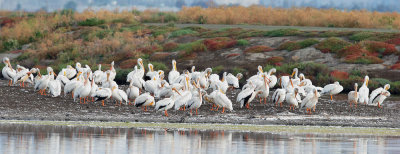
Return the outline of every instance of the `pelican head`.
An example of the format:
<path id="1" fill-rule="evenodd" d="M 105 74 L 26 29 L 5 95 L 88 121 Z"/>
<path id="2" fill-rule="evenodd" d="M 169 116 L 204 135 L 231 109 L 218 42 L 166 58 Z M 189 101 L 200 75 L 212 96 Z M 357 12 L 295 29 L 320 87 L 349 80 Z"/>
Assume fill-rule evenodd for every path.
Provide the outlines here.
<path id="1" fill-rule="evenodd" d="M 212 72 L 212 68 L 208 68 L 204 71 L 208 74 L 206 76 L 208 77 Z"/>
<path id="2" fill-rule="evenodd" d="M 269 75 L 275 74 L 273 73 L 276 73 L 276 68 L 272 68 L 271 70 L 270 68 Z"/>
<path id="3" fill-rule="evenodd" d="M 7 65 L 11 68 L 12 68 L 12 64 L 11 66 L 10 61 L 8 57 L 4 57 L 3 59 L 3 63 L 6 65 Z"/>
<path id="4" fill-rule="evenodd" d="M 113 70 L 114 68 L 114 64 L 115 64 L 113 60 L 111 64 L 110 70 Z"/>
<path id="5" fill-rule="evenodd" d="M 192 66 L 191 71 L 192 73 L 195 72 L 195 66 Z"/>
<path id="6" fill-rule="evenodd" d="M 53 71 L 54 70 L 50 67 L 47 67 L 47 71 L 50 75 Z"/>
<path id="7" fill-rule="evenodd" d="M 299 91 L 299 89 L 297 88 L 294 89 L 295 96 L 296 98 Z"/>
<path id="8" fill-rule="evenodd" d="M 303 73 L 302 74 L 301 72 L 299 76 L 300 80 L 301 81 L 305 79 L 305 77 Z"/>
<path id="9" fill-rule="evenodd" d="M 243 78 L 243 74 L 242 73 L 238 73 L 236 76 L 238 79 L 239 80 Z"/>
<path id="10" fill-rule="evenodd" d="M 263 73 L 263 69 L 261 65 L 259 65 L 258 68 L 259 73 Z"/>
<path id="11" fill-rule="evenodd" d="M 78 62 L 77 61 L 76 66 L 77 70 L 79 68 L 81 68 L 81 64 Z"/>
<path id="12" fill-rule="evenodd" d="M 74 68 L 70 65 L 67 65 L 67 69 L 72 69 Z"/>
<path id="13" fill-rule="evenodd" d="M 367 76 L 365 76 L 364 81 L 365 85 L 368 86 L 369 81 L 369 77 Z"/>
<path id="14" fill-rule="evenodd" d="M 339 85 L 341 84 L 337 81 L 335 81 L 334 83 L 335 85 Z"/>
<path id="15" fill-rule="evenodd" d="M 177 70 L 176 65 L 176 60 L 172 60 L 173 70 L 176 71 Z"/>
<path id="16" fill-rule="evenodd" d="M 293 72 L 291 76 L 292 77 L 299 71 L 297 70 L 299 69 L 295 68 L 294 67 Z"/>
<path id="17" fill-rule="evenodd" d="M 144 61 L 140 58 L 138 58 L 137 62 L 141 67 L 142 68 L 145 70 L 143 62 Z"/>
<path id="18" fill-rule="evenodd" d="M 386 84 L 384 87 L 385 90 L 389 90 L 390 88 L 390 84 Z"/>
<path id="19" fill-rule="evenodd" d="M 148 65 L 150 73 L 151 72 L 155 71 L 153 69 L 154 66 L 153 65 L 149 63 Z"/>

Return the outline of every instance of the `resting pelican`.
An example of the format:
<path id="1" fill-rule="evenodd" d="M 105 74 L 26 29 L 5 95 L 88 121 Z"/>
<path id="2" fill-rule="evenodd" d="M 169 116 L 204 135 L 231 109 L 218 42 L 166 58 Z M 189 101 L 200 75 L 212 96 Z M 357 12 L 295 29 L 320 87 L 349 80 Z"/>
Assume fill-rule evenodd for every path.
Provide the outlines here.
<path id="1" fill-rule="evenodd" d="M 200 86 L 198 82 L 197 84 L 194 84 L 194 85 L 196 88 L 198 92 L 198 95 L 197 96 L 193 95 L 192 99 L 188 101 L 186 106 L 187 106 L 188 109 L 190 109 L 190 113 L 192 114 L 192 110 L 195 109 L 196 111 L 196 116 L 198 113 L 198 109 L 202 104 L 203 94 L 201 88 L 198 86 Z"/>
<path id="2" fill-rule="evenodd" d="M 47 67 L 47 69 L 48 75 L 45 76 L 41 78 L 41 80 L 36 83 L 34 89 L 36 90 L 40 90 L 40 94 L 42 95 L 46 95 L 46 90 L 48 86 L 48 83 L 53 80 L 54 80 L 54 73 L 52 68 L 51 67 Z"/>
<path id="3" fill-rule="evenodd" d="M 261 93 L 261 91 L 257 91 L 256 93 L 255 88 L 255 87 L 250 80 L 249 85 L 251 86 L 241 91 L 238 95 L 236 101 L 237 102 L 239 103 L 240 101 L 240 107 L 242 108 L 244 106 L 249 109 L 249 105 L 250 103 L 255 97 L 258 93 Z"/>
<path id="4" fill-rule="evenodd" d="M 282 76 L 281 78 L 280 76 L 279 84 L 282 88 L 286 88 L 286 87 L 289 83 L 290 76 Z M 292 80 L 293 84 L 297 85 L 298 83 L 296 84 L 298 77 L 297 78 L 298 70 L 299 69 L 295 68 L 294 67 L 293 72 L 291 76 L 293 78 Z"/>
<path id="5" fill-rule="evenodd" d="M 298 94 L 299 89 L 297 88 L 295 88 L 294 91 L 294 93 L 287 93 L 285 97 L 286 97 L 285 99 L 287 103 L 288 103 L 290 107 L 289 110 L 296 109 L 294 108 L 299 106 L 298 105 L 299 101 L 301 104 L 301 99 Z"/>
<path id="6" fill-rule="evenodd" d="M 94 97 L 91 96 L 93 96 L 98 89 L 98 85 L 96 83 L 97 79 L 96 81 L 96 77 L 98 79 L 96 75 L 97 74 L 93 74 L 93 80 L 91 82 L 91 90 L 89 96 L 93 98 L 92 99 L 93 103 L 94 101 Z"/>
<path id="7" fill-rule="evenodd" d="M 284 89 L 278 89 L 273 93 L 272 97 L 272 101 L 275 102 L 275 103 L 277 107 L 279 103 L 282 108 L 283 104 L 281 104 L 285 101 L 286 95 L 286 90 Z"/>
<path id="8" fill-rule="evenodd" d="M 56 97 L 60 95 L 61 93 L 61 85 L 62 87 L 61 79 L 59 77 L 61 76 L 57 76 L 56 80 L 51 81 L 48 83 L 48 87 L 51 95 L 52 97 Z"/>
<path id="9" fill-rule="evenodd" d="M 269 80 L 269 84 L 267 85 L 271 88 L 274 88 L 275 84 L 276 86 L 277 81 L 277 77 L 274 75 L 272 74 L 276 73 L 276 69 L 274 68 L 273 68 L 269 70 L 267 77 Z"/>
<path id="10" fill-rule="evenodd" d="M 354 106 L 357 107 L 357 103 L 359 98 L 359 95 L 357 91 L 358 87 L 358 85 L 356 82 L 354 85 L 354 91 L 350 91 L 348 94 L 348 102 L 351 104 L 349 105 L 351 108 L 352 104 L 353 102 L 354 104 Z"/>
<path id="11" fill-rule="evenodd" d="M 130 84 L 128 88 L 126 94 L 127 92 L 129 103 L 130 106 L 132 100 L 133 102 L 140 94 L 139 88 L 134 86 L 133 87 L 133 82 L 130 82 Z"/>
<path id="12" fill-rule="evenodd" d="M 102 87 L 106 88 L 110 88 L 110 89 L 115 86 L 119 87 L 118 86 L 117 83 L 115 81 L 111 80 L 111 77 L 110 77 L 112 73 L 112 72 L 108 70 L 106 73 L 106 81 L 105 81 L 102 83 Z"/>
<path id="13" fill-rule="evenodd" d="M 104 79 L 104 75 L 105 75 L 103 71 L 101 69 L 101 64 L 98 64 L 98 70 L 96 70 L 93 74 L 93 80 L 95 80 L 98 85 L 100 82 L 102 82 L 102 79 Z"/>
<path id="14" fill-rule="evenodd" d="M 157 73 L 158 72 L 154 71 L 154 67 L 150 62 L 148 65 L 149 70 L 146 74 L 146 75 L 145 79 L 147 76 L 148 79 L 152 79 L 154 75 L 155 77 L 157 75 Z"/>
<path id="15" fill-rule="evenodd" d="M 74 103 L 78 97 L 80 100 L 80 104 L 82 104 L 82 97 L 84 101 L 83 105 L 84 104 L 86 104 L 86 97 L 89 96 L 89 95 L 91 91 L 91 86 L 88 79 L 89 73 L 90 72 L 86 72 L 87 75 L 85 76 L 84 83 L 82 84 L 78 87 L 77 88 L 75 93 L 74 91 Z"/>
<path id="16" fill-rule="evenodd" d="M 385 91 L 380 93 L 373 99 L 372 98 L 372 103 L 371 101 L 370 105 L 376 105 L 379 107 L 377 108 L 382 108 L 381 104 L 382 104 L 385 99 L 390 96 L 390 92 L 389 91 Z"/>
<path id="17" fill-rule="evenodd" d="M 239 80 L 244 76 L 240 73 L 239 73 L 235 76 L 232 74 L 230 73 L 226 76 L 226 80 L 229 86 L 231 86 L 233 88 L 239 88 Z"/>
<path id="18" fill-rule="evenodd" d="M 190 89 L 189 77 L 186 73 L 185 76 L 185 81 L 184 85 L 185 89 L 182 91 L 180 96 L 178 96 L 174 104 L 175 104 L 175 105 L 174 109 L 177 110 L 181 108 L 182 106 L 184 111 L 186 108 L 187 103 L 192 97 L 192 93 Z"/>
<path id="19" fill-rule="evenodd" d="M 315 107 L 318 102 L 318 97 L 319 99 L 320 95 L 316 89 L 314 89 L 312 93 L 308 93 L 306 97 L 303 100 L 301 104 L 301 108 L 306 107 L 306 111 L 308 111 L 308 114 L 311 114 L 312 110 L 312 107 L 314 112 L 315 112 Z"/>
<path id="20" fill-rule="evenodd" d="M 82 73 L 83 72 L 79 72 L 78 71 L 76 80 L 73 80 L 67 83 L 64 87 L 64 95 L 68 95 L 66 94 L 70 93 L 72 94 L 72 98 L 73 98 L 75 90 L 83 84 L 82 81 L 81 79 L 80 81 L 80 76 Z"/>
<path id="21" fill-rule="evenodd" d="M 91 96 L 94 97 L 95 102 L 96 101 L 102 101 L 102 106 L 106 106 L 104 104 L 104 101 L 108 99 L 112 96 L 112 92 L 111 89 L 107 88 L 101 88 L 101 87 Z"/>
<path id="22" fill-rule="evenodd" d="M 59 72 L 58 76 L 62 75 L 66 77 L 70 80 L 76 77 L 77 73 L 76 69 L 74 69 L 71 65 L 67 65 L 67 67 L 63 69 Z"/>
<path id="23" fill-rule="evenodd" d="M 338 81 L 334 82 L 333 84 L 329 84 L 324 87 L 321 94 L 323 95 L 325 94 L 329 94 L 332 102 L 333 100 L 333 95 L 339 94 L 343 89 L 343 86 L 340 85 Z"/>
<path id="24" fill-rule="evenodd" d="M 221 92 L 223 91 L 219 89 L 219 90 L 216 91 L 216 94 L 214 98 L 214 101 L 218 108 L 216 110 L 217 112 L 219 107 L 222 107 L 223 109 L 221 113 L 224 113 L 225 112 L 225 108 L 226 108 L 230 111 L 234 110 L 233 109 L 231 100 L 225 95 L 225 93 Z"/>
<path id="25" fill-rule="evenodd" d="M 258 69 L 258 71 L 256 75 L 254 75 L 247 79 L 247 82 L 252 81 L 254 82 L 256 80 L 260 80 L 261 78 L 261 76 L 264 72 L 262 66 L 259 65 L 257 69 Z"/>
<path id="26" fill-rule="evenodd" d="M 308 86 L 312 85 L 312 81 L 310 79 L 306 79 L 304 74 L 302 73 L 300 73 L 299 77 L 300 81 L 300 85 L 302 82 L 304 86 Z"/>
<path id="27" fill-rule="evenodd" d="M 5 57 L 3 58 L 3 62 L 5 65 L 2 70 L 2 74 L 5 79 L 9 80 L 9 84 L 7 85 L 11 86 L 12 84 L 12 80 L 15 75 L 16 77 L 17 72 L 13 69 L 11 63 L 10 65 L 10 61 L 9 58 Z"/>
<path id="28" fill-rule="evenodd" d="M 127 82 L 132 82 L 132 85 L 139 88 L 139 89 L 143 89 L 143 87 L 145 83 L 145 80 L 144 82 L 143 77 L 139 77 L 140 73 L 140 70 L 137 69 L 137 66 L 134 67 L 134 71 L 133 71 L 129 74 L 128 74 L 127 78 Z"/>
<path id="29" fill-rule="evenodd" d="M 359 98 L 358 102 L 363 103 L 366 105 L 369 100 L 368 96 L 369 94 L 369 90 L 368 86 L 369 78 L 368 76 L 365 76 L 363 85 L 361 87 L 359 90 Z"/>
<path id="30" fill-rule="evenodd" d="M 267 74 L 264 74 L 262 75 L 263 79 L 263 85 L 260 87 L 259 87 L 255 89 L 260 91 L 262 92 L 258 94 L 258 96 L 260 99 L 260 105 L 261 103 L 261 99 L 264 99 L 264 104 L 266 104 L 267 97 L 269 96 L 269 83 L 266 81 L 269 80 L 266 75 Z"/>
<path id="31" fill-rule="evenodd" d="M 114 67 L 114 61 L 112 61 L 110 69 L 110 77 L 109 75 L 110 80 L 114 81 L 113 80 L 115 79 L 116 75 L 116 71 Z"/>
<path id="32" fill-rule="evenodd" d="M 147 106 L 154 106 L 154 101 L 155 103 L 154 97 L 149 94 L 151 93 L 145 93 L 141 95 L 136 98 L 134 104 L 137 107 L 142 107 L 144 111 L 147 111 Z"/>
<path id="33" fill-rule="evenodd" d="M 150 94 L 154 96 L 154 95 L 157 91 L 158 87 L 157 89 L 158 82 L 156 77 L 154 75 L 153 78 L 151 80 L 147 80 L 144 85 L 144 89 L 148 92 L 150 92 Z"/>
<path id="34" fill-rule="evenodd" d="M 372 103 L 375 98 L 379 96 L 379 94 L 380 94 L 384 92 L 389 90 L 390 88 L 390 84 L 386 84 L 383 88 L 381 87 L 380 87 L 376 89 L 371 92 L 370 97 L 368 104 L 374 104 Z"/>
<path id="35" fill-rule="evenodd" d="M 177 93 L 173 93 L 171 97 L 162 99 L 157 102 L 156 103 L 155 109 L 156 111 L 160 111 L 164 110 L 165 114 L 165 116 L 169 117 L 168 116 L 167 110 L 171 109 L 174 105 L 174 103 L 176 100 L 177 95 L 180 95 L 179 91 L 176 90 L 178 89 L 173 88 L 171 89 Z"/>
<path id="36" fill-rule="evenodd" d="M 117 86 L 113 86 L 111 90 L 112 90 L 112 99 L 115 99 L 117 101 L 116 103 L 117 105 L 118 101 L 120 102 L 120 106 L 123 101 L 125 104 L 126 106 L 128 102 L 128 97 L 126 93 L 125 92 L 125 91 L 118 89 L 117 90 Z"/>
<path id="37" fill-rule="evenodd" d="M 170 84 L 178 83 L 177 82 L 178 77 L 179 79 L 180 74 L 177 70 L 176 63 L 176 61 L 174 60 L 172 60 L 172 69 L 169 73 L 168 76 L 168 80 Z"/>

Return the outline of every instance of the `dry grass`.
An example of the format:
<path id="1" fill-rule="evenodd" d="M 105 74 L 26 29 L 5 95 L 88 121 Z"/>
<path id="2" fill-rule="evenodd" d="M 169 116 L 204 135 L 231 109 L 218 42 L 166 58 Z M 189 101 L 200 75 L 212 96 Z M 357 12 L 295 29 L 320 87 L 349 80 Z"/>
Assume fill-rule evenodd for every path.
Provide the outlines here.
<path id="1" fill-rule="evenodd" d="M 182 10 L 178 12 L 179 21 L 183 23 L 196 23 L 219 24 L 256 24 L 275 25 L 280 26 L 284 25 L 291 26 L 310 26 L 333 27 L 348 27 L 371 28 L 400 28 L 400 14 L 395 12 L 391 13 L 373 12 L 362 10 L 344 11 L 333 9 L 296 8 L 287 9 L 275 8 L 270 8 L 262 6 L 252 6 L 248 7 L 236 6 L 230 7 L 213 7 L 209 8 L 193 7 L 183 7 Z"/>

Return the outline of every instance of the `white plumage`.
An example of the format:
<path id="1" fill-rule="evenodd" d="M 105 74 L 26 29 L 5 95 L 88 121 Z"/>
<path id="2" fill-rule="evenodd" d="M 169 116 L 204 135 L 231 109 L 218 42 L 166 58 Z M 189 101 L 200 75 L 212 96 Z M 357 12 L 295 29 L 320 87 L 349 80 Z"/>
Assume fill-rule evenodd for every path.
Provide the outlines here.
<path id="1" fill-rule="evenodd" d="M 355 107 L 357 106 L 358 98 L 359 100 L 359 95 L 357 89 L 358 89 L 358 85 L 356 82 L 354 86 L 354 91 L 350 91 L 348 94 L 348 101 L 350 105 L 350 108 L 354 102 Z"/>
<path id="2" fill-rule="evenodd" d="M 128 97 L 126 93 L 125 92 L 125 91 L 118 89 L 117 88 L 115 85 L 111 90 L 112 90 L 112 99 L 113 99 L 121 103 L 124 102 L 125 105 L 129 104 L 128 103 Z"/>
<path id="3" fill-rule="evenodd" d="M 137 107 L 145 107 L 145 111 L 147 110 L 147 106 L 152 106 L 156 105 L 153 103 L 155 102 L 154 97 L 149 94 L 151 93 L 145 93 L 141 95 L 136 98 L 134 104 Z"/>
<path id="4" fill-rule="evenodd" d="M 363 85 L 361 87 L 359 90 L 359 98 L 358 102 L 366 104 L 369 102 L 369 90 L 368 86 L 369 78 L 368 76 L 365 76 Z"/>
<path id="5" fill-rule="evenodd" d="M 331 96 L 331 101 L 333 101 L 333 95 L 339 94 L 343 89 L 343 86 L 340 85 L 338 81 L 334 82 L 333 84 L 329 84 L 324 87 L 321 93 L 323 95 L 327 94 Z"/>

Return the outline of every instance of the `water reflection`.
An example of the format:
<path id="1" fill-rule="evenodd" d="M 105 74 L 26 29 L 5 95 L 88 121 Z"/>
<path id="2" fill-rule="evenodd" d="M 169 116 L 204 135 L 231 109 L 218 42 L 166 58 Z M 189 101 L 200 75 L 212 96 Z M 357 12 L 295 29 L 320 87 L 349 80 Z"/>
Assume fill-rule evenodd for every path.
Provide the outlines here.
<path id="1" fill-rule="evenodd" d="M 290 134 L 286 133 L 280 134 L 224 131 L 202 130 L 179 130 L 157 129 L 117 128 L 72 127 L 66 126 L 38 126 L 15 124 L 0 125 L 0 153 L 36 153 L 45 154 L 62 153 L 60 154 L 81 153 L 93 154 L 102 153 L 180 153 L 184 154 L 201 153 L 216 153 L 220 154 L 229 153 L 267 153 L 276 154 L 287 153 L 291 154 L 304 153 L 357 153 L 361 154 L 372 153 L 399 153 L 400 137 L 394 137 L 367 136 L 347 135 L 326 135 L 304 134 Z"/>

